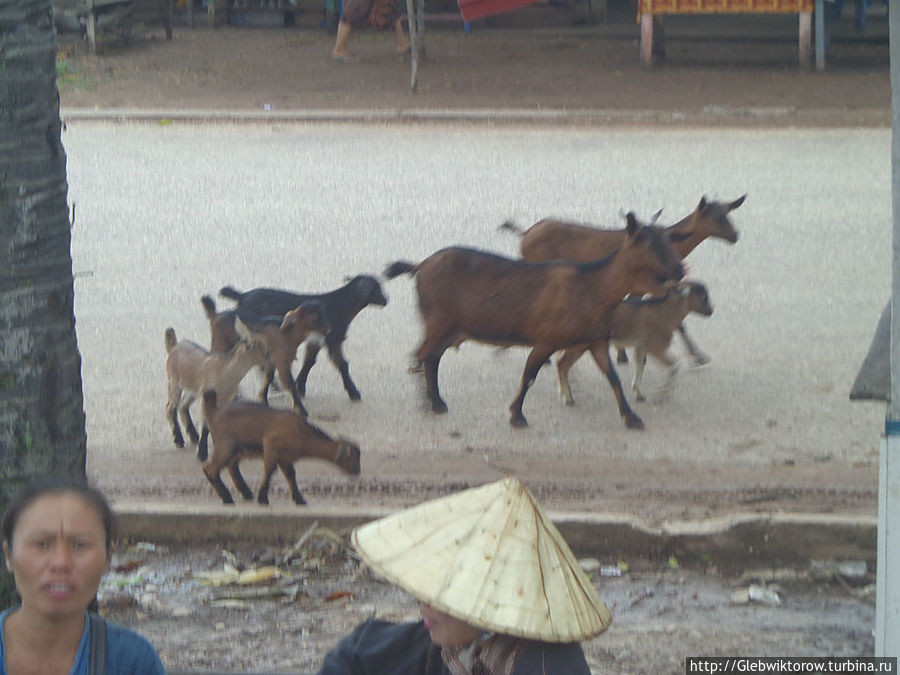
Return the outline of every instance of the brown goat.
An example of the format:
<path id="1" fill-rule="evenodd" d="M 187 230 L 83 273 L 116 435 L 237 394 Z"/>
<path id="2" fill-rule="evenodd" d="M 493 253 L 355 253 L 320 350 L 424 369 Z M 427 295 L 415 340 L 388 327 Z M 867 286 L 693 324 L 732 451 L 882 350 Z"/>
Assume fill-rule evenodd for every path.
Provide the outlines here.
<path id="1" fill-rule="evenodd" d="M 419 305 L 425 325 L 425 337 L 415 356 L 424 366 L 427 395 L 436 414 L 448 411 L 438 389 L 438 366 L 445 349 L 467 339 L 504 346 L 514 345 L 531 346 L 517 395 L 510 408 L 513 427 L 528 426 L 521 409 L 527 392 L 542 365 L 556 351 L 572 345 L 590 344 L 591 353 L 613 388 L 622 417 L 629 428 L 643 428 L 643 424 L 629 407 L 608 354 L 609 313 L 627 293 L 661 292 L 664 281 L 681 279 L 684 271 L 662 227 L 641 225 L 633 214 L 627 214 L 627 236 L 615 254 L 591 263 L 554 262 L 536 263 L 514 260 L 467 248 L 455 247 L 444 249 L 417 264 L 400 261 L 391 264 L 384 273 L 390 279 L 404 273 L 416 276 Z"/>
<path id="2" fill-rule="evenodd" d="M 522 258 L 529 261 L 568 260 L 587 262 L 601 258 L 611 253 L 625 238 L 625 229 L 605 229 L 552 219 L 542 219 L 523 231 L 514 224 L 507 222 L 501 228 L 516 231 L 521 235 L 520 248 Z M 720 238 L 730 243 L 737 242 L 739 234 L 727 215 L 742 205 L 746 199 L 744 195 L 731 202 L 707 201 L 703 196 L 693 212 L 667 228 L 674 249 L 682 260 L 708 237 Z M 708 363 L 708 359 L 691 339 L 682 325 L 677 328 L 689 352 L 698 364 Z M 620 352 L 619 361 L 625 362 L 624 352 Z"/>
<path id="3" fill-rule="evenodd" d="M 674 332 L 688 314 L 694 312 L 704 316 L 711 316 L 713 312 L 706 286 L 698 282 L 677 282 L 663 296 L 642 298 L 626 298 L 612 311 L 610 342 L 617 347 L 633 347 L 635 351 L 635 369 L 632 381 L 632 390 L 639 401 L 646 400 L 640 389 L 648 352 L 670 369 L 666 387 L 671 387 L 677 372 L 676 362 L 667 354 Z M 567 377 L 569 370 L 587 349 L 587 346 L 568 347 L 557 361 L 559 391 L 566 405 L 575 405 Z"/>
<path id="4" fill-rule="evenodd" d="M 280 468 L 290 487 L 292 499 L 296 505 L 307 504 L 297 485 L 294 462 L 303 457 L 322 459 L 334 463 L 347 474 L 356 475 L 360 474 L 360 449 L 347 440 L 334 440 L 291 410 L 274 410 L 257 403 L 234 401 L 218 408 L 214 389 L 204 392 L 204 410 L 209 423 L 214 446 L 210 457 L 203 467 L 204 474 L 225 504 L 234 504 L 234 499 L 220 478 L 221 469 L 227 467 L 236 488 L 247 501 L 254 498 L 239 469 L 239 461 L 246 456 L 263 458 L 264 474 L 258 490 L 257 501 L 261 504 L 269 504 L 268 494 L 271 477 L 276 467 Z"/>
<path id="5" fill-rule="evenodd" d="M 278 379 L 284 391 L 290 392 L 295 409 L 305 416 L 308 414 L 304 407 L 291 370 L 299 345 L 313 332 L 324 334 L 328 333 L 330 326 L 321 302 L 309 299 L 296 308 L 285 313 L 283 317 L 258 317 L 239 311 L 234 328 L 246 339 L 257 339 L 266 347 L 268 356 L 263 385 L 259 394 L 261 402 L 268 404 L 268 391 L 277 369 Z"/>
<path id="6" fill-rule="evenodd" d="M 282 317 L 258 317 L 248 313 L 231 311 L 217 313 L 215 303 L 209 295 L 203 295 L 201 300 L 210 323 L 212 350 L 223 349 L 241 338 L 259 340 L 266 348 L 267 360 L 263 367 L 264 382 L 259 395 L 261 402 L 268 404 L 268 391 L 277 370 L 279 381 L 284 390 L 291 393 L 294 407 L 303 414 L 307 414 L 291 372 L 291 367 L 300 344 L 313 332 L 328 333 L 330 326 L 321 303 L 314 300 L 305 302 Z"/>

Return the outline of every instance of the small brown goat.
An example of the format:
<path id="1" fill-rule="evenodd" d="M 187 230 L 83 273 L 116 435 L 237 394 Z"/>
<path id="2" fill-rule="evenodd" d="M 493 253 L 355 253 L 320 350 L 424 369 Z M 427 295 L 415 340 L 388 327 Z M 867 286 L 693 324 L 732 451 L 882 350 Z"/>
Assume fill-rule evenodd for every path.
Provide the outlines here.
<path id="1" fill-rule="evenodd" d="M 209 352 L 202 347 L 190 341 L 178 341 L 174 329 L 170 327 L 165 330 L 165 345 L 168 354 L 166 364 L 168 384 L 168 396 L 166 411 L 172 430 L 175 447 L 184 448 L 184 441 L 178 421 L 179 412 L 192 442 L 198 442 L 198 459 L 205 460 L 207 456 L 208 425 L 204 421 L 202 435 L 198 435 L 190 415 L 189 407 L 205 389 L 214 388 L 218 390 L 223 401 L 228 401 L 237 394 L 240 382 L 249 370 L 256 365 L 263 366 L 266 362 L 265 348 L 261 343 L 241 340 L 227 353 Z"/>
<path id="2" fill-rule="evenodd" d="M 619 347 L 633 347 L 635 351 L 635 369 L 632 381 L 632 389 L 638 401 L 646 400 L 640 388 L 648 353 L 670 368 L 666 387 L 672 386 L 677 370 L 677 363 L 667 354 L 674 332 L 685 317 L 692 312 L 709 317 L 713 312 L 706 287 L 700 282 L 678 282 L 662 296 L 643 298 L 626 298 L 612 311 L 610 343 Z M 559 391 L 566 405 L 575 405 L 568 380 L 568 371 L 586 350 L 587 346 L 568 347 L 557 361 Z"/>
<path id="3" fill-rule="evenodd" d="M 434 412 L 443 413 L 448 409 L 438 390 L 438 366 L 445 349 L 467 339 L 504 346 L 514 345 L 531 346 L 517 395 L 510 408 L 513 427 L 528 426 L 521 409 L 527 392 L 542 365 L 556 351 L 572 345 L 590 344 L 591 352 L 613 389 L 623 418 L 630 429 L 644 426 L 628 405 L 608 353 L 609 313 L 627 293 L 661 292 L 663 282 L 682 278 L 683 269 L 663 228 L 643 225 L 629 212 L 626 238 L 614 254 L 593 263 L 552 262 L 534 263 L 509 259 L 480 251 L 457 247 L 442 249 L 418 264 L 398 261 L 388 266 L 384 274 L 390 279 L 404 273 L 415 275 L 420 308 L 425 326 L 425 337 L 415 356 L 424 366 L 426 391 Z"/>
<path id="4" fill-rule="evenodd" d="M 303 457 L 322 459 L 334 463 L 347 474 L 356 475 L 360 474 L 360 449 L 347 440 L 334 440 L 291 410 L 274 410 L 257 403 L 234 401 L 219 407 L 215 390 L 206 390 L 204 394 L 204 407 L 213 441 L 213 452 L 203 467 L 204 474 L 225 504 L 234 504 L 232 495 L 221 480 L 221 470 L 227 467 L 236 488 L 247 501 L 254 498 L 239 469 L 239 461 L 246 456 L 263 458 L 264 474 L 258 490 L 257 501 L 261 504 L 269 504 L 268 494 L 271 477 L 276 467 L 280 468 L 290 487 L 292 499 L 298 505 L 307 504 L 297 485 L 294 462 Z"/>
<path id="5" fill-rule="evenodd" d="M 283 317 L 258 317 L 239 311 L 234 323 L 235 329 L 245 339 L 259 340 L 265 347 L 267 355 L 263 385 L 259 395 L 261 402 L 268 404 L 268 391 L 276 371 L 283 390 L 291 394 L 294 407 L 303 415 L 308 415 L 291 372 L 292 363 L 296 358 L 297 348 L 312 333 L 328 334 L 330 326 L 321 304 L 313 300 L 304 302 L 296 308 L 285 313 Z"/>
<path id="6" fill-rule="evenodd" d="M 604 257 L 620 245 L 625 236 L 625 229 L 607 229 L 552 219 L 542 219 L 523 231 L 517 226 L 507 221 L 501 228 L 513 230 L 521 235 L 520 248 L 522 258 L 529 261 L 568 260 L 586 262 Z M 742 205 L 746 199 L 744 195 L 731 202 L 708 201 L 703 196 L 693 212 L 667 228 L 674 249 L 682 260 L 708 237 L 720 238 L 730 243 L 737 242 L 739 234 L 727 215 Z M 698 364 L 708 363 L 708 359 L 691 339 L 682 325 L 677 328 L 689 352 Z M 618 362 L 627 362 L 624 352 L 620 352 Z"/>

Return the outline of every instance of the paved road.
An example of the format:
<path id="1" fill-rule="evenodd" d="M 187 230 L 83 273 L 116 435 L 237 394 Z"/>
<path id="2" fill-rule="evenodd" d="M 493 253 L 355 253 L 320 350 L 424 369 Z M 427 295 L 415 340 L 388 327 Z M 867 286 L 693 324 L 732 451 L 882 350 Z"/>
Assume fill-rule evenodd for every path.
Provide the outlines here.
<path id="1" fill-rule="evenodd" d="M 551 505 L 669 515 L 682 504 L 688 515 L 775 505 L 805 492 L 801 508 L 872 513 L 883 404 L 849 403 L 847 394 L 890 290 L 890 130 L 657 130 L 476 125 L 130 124 L 70 122 L 63 138 L 69 161 L 70 202 L 78 204 L 73 240 L 78 338 L 82 354 L 91 475 L 116 497 L 215 502 L 190 453 L 173 449 L 165 417 L 164 328 L 173 326 L 180 337 L 208 343 L 208 330 L 198 297 L 229 284 L 241 289 L 265 285 L 308 291 L 333 290 L 349 274 L 378 272 L 395 259 L 419 260 L 446 244 L 465 244 L 515 256 L 518 241 L 496 227 L 507 218 L 526 225 L 548 214 L 617 226 L 619 209 L 632 209 L 646 217 L 663 206 L 666 224 L 686 215 L 702 196 L 726 200 L 748 193 L 746 204 L 732 214 L 742 239 L 734 246 L 711 240 L 690 256 L 691 275 L 709 284 L 715 316 L 690 322 L 694 337 L 714 360 L 705 368 L 685 371 L 670 399 L 633 405 L 648 426 L 642 433 L 624 429 L 607 384 L 587 358 L 576 366 L 572 378 L 577 407 L 564 409 L 556 394 L 554 373 L 545 368 L 525 403 L 530 429 L 511 430 L 507 408 L 517 388 L 525 353 L 467 343 L 442 362 L 442 390 L 451 412 L 439 417 L 427 412 L 419 380 L 405 371 L 420 334 L 413 284 L 406 276 L 385 284 L 389 306 L 364 310 L 351 328 L 345 351 L 364 400 L 351 405 L 331 364 L 323 358 L 310 377 L 307 406 L 319 425 L 358 441 L 364 452 L 362 479 L 350 483 L 326 465 L 304 463 L 300 480 L 316 499 L 394 503 L 514 471 L 529 480 Z M 662 372 L 650 366 L 644 380 L 650 390 L 662 381 Z M 273 502 L 287 500 L 278 478 Z"/>

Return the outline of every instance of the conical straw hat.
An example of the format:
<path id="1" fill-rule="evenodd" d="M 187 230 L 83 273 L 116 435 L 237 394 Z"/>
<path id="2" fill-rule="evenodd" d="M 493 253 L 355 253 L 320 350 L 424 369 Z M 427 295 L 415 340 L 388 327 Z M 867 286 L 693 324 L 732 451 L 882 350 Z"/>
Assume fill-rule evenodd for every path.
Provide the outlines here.
<path id="1" fill-rule="evenodd" d="M 478 628 L 546 642 L 576 642 L 605 631 L 612 618 L 561 535 L 525 486 L 517 479 L 509 478 L 425 503 L 357 528 L 351 538 L 364 561 L 383 577 L 410 593 L 418 600 Z"/>

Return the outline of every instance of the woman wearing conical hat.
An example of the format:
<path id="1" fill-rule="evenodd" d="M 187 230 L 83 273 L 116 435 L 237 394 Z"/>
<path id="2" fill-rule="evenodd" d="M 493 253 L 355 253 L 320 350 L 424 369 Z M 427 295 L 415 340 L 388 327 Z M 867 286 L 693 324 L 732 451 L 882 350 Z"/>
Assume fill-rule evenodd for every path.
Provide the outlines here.
<path id="1" fill-rule="evenodd" d="M 376 620 L 365 621 L 328 653 L 318 675 L 591 675 L 579 642 L 605 631 L 612 618 L 565 541 L 528 490 L 515 478 L 506 479 L 429 502 L 364 525 L 353 532 L 352 541 L 364 561 L 379 574 L 418 599 L 423 619 L 415 623 L 397 624 Z"/>

